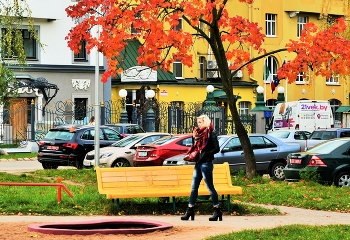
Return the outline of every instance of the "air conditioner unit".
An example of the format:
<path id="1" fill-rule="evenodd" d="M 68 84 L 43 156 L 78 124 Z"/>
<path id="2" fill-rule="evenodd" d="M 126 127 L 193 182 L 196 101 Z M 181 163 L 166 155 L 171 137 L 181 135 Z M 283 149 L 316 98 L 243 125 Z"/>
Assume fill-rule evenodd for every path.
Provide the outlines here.
<path id="1" fill-rule="evenodd" d="M 242 78 L 243 76 L 243 72 L 240 70 L 238 70 L 234 76 L 234 78 Z"/>
<path id="2" fill-rule="evenodd" d="M 217 78 L 218 76 L 218 69 L 217 62 L 214 60 L 207 60 L 207 78 Z"/>
<path id="3" fill-rule="evenodd" d="M 217 63 L 215 60 L 207 60 L 207 69 L 217 69 L 218 68 Z"/>

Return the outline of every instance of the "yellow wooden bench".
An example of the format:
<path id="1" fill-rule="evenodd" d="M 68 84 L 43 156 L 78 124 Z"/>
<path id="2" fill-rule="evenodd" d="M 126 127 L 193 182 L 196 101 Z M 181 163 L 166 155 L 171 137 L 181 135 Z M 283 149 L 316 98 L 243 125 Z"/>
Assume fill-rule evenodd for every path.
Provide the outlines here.
<path id="1" fill-rule="evenodd" d="M 119 206 L 119 198 L 126 198 L 160 197 L 172 197 L 172 199 L 174 210 L 176 210 L 175 201 L 175 197 L 186 196 L 190 195 L 193 170 L 194 165 L 186 165 L 182 166 L 163 166 L 141 167 L 104 168 L 97 167 L 95 168 L 97 175 L 98 189 L 100 194 L 105 194 L 108 199 L 117 199 L 117 206 Z M 222 201 L 225 201 L 225 194 L 227 197 L 227 208 L 230 213 L 230 195 L 235 194 L 242 194 L 242 188 L 237 186 L 232 186 L 229 164 L 227 162 L 222 164 L 215 164 L 213 173 L 214 179 L 214 184 L 219 196 L 222 195 Z M 199 195 L 209 195 L 209 192 L 203 180 L 198 191 Z"/>

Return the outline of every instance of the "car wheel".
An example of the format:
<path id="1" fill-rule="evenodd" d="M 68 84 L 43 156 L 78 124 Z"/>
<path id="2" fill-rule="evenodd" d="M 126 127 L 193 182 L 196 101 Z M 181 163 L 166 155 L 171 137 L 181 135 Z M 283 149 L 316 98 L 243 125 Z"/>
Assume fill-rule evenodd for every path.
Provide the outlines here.
<path id="1" fill-rule="evenodd" d="M 128 161 L 125 159 L 117 159 L 112 163 L 111 167 L 129 167 L 131 166 L 129 162 L 130 161 Z"/>
<path id="2" fill-rule="evenodd" d="M 56 164 L 45 162 L 43 162 L 42 165 L 43 168 L 46 169 L 57 169 L 58 167 L 58 165 Z"/>
<path id="3" fill-rule="evenodd" d="M 350 173 L 348 172 L 342 172 L 336 177 L 335 184 L 336 186 L 343 187 L 350 187 Z"/>
<path id="4" fill-rule="evenodd" d="M 284 180 L 285 178 L 284 172 L 283 171 L 285 167 L 285 164 L 281 163 L 282 162 L 278 162 L 274 164 L 271 169 L 270 176 L 272 178 L 279 180 Z"/>

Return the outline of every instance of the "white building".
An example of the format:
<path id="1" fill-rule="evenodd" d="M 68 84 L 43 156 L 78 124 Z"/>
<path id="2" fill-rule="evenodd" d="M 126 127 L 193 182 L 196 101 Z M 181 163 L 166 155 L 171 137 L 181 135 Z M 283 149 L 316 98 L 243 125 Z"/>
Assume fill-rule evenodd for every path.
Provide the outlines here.
<path id="1" fill-rule="evenodd" d="M 19 74 L 18 78 L 45 78 L 51 84 L 57 85 L 59 90 L 54 98 L 50 99 L 54 94 L 55 90 L 51 88 L 50 93 L 47 88 L 46 96 L 39 88 L 39 91 L 32 91 L 25 89 L 21 89 L 21 99 L 17 100 L 24 102 L 22 98 L 27 98 L 29 103 L 33 98 L 35 103 L 44 105 L 48 100 L 52 106 L 55 102 L 68 100 L 69 98 L 73 102 L 79 102 L 79 107 L 86 107 L 90 106 L 96 102 L 95 95 L 95 89 L 98 87 L 99 98 L 97 102 L 110 99 L 110 85 L 101 83 L 98 78 L 99 83 L 97 87 L 95 81 L 96 52 L 92 52 L 88 55 L 84 47 L 79 54 L 74 54 L 69 48 L 65 38 L 68 34 L 69 30 L 74 26 L 73 20 L 67 16 L 65 9 L 70 5 L 74 4 L 74 0 L 46 0 L 42 1 L 34 0 L 26 0 L 32 12 L 32 17 L 36 29 L 37 29 L 40 41 L 44 45 L 43 49 L 39 47 L 35 40 L 29 38 L 25 40 L 25 49 L 27 56 L 27 61 L 28 65 L 23 70 L 15 69 Z M 104 58 L 100 53 L 98 63 L 101 74 L 104 69 Z M 26 39 L 26 26 L 23 26 L 23 35 Z M 108 92 L 103 95 L 104 89 Z M 44 95 L 42 100 L 40 99 Z"/>

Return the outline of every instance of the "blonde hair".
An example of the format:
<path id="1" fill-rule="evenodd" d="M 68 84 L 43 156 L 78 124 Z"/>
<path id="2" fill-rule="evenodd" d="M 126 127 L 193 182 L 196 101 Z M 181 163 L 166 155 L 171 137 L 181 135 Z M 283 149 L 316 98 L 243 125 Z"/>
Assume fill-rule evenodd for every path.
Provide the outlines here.
<path id="1" fill-rule="evenodd" d="M 199 119 L 203 119 L 203 126 L 201 127 L 209 127 L 211 122 L 210 117 L 209 119 L 208 115 L 204 114 L 201 115 L 196 118 Z"/>

